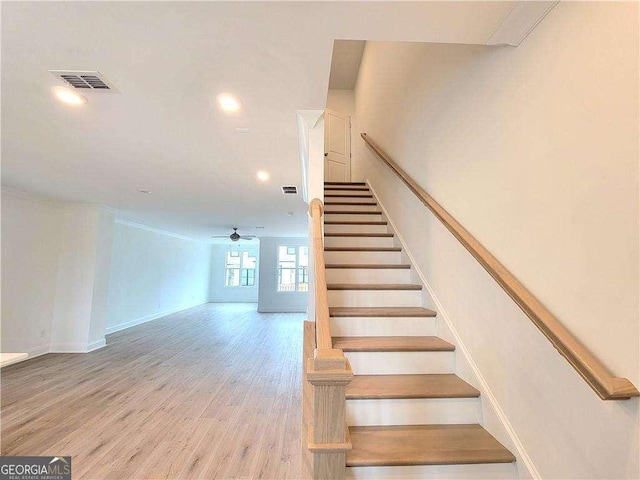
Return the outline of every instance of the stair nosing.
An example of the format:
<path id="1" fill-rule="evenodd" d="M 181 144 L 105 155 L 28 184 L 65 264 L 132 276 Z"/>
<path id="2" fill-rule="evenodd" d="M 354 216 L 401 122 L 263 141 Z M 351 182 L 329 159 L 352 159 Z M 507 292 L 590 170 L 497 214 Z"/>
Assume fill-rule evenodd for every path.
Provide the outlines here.
<path id="1" fill-rule="evenodd" d="M 347 185 L 362 186 L 366 186 L 366 182 L 324 182 L 324 185 L 328 185 L 332 186 L 339 185 Z"/>
<path id="2" fill-rule="evenodd" d="M 388 222 L 384 221 L 373 221 L 365 222 L 343 221 L 324 221 L 324 225 L 378 225 L 376 226 L 388 225 Z"/>
<path id="3" fill-rule="evenodd" d="M 329 201 L 325 201 L 324 205 L 345 205 L 349 206 L 353 205 L 358 206 L 374 206 L 379 204 L 376 202 L 364 202 L 366 201 L 358 202 L 341 202 Z"/>
<path id="4" fill-rule="evenodd" d="M 334 192 L 338 191 L 347 192 L 370 192 L 371 190 L 367 187 L 344 188 L 342 188 L 344 187 L 325 187 L 324 190 L 326 192 Z"/>
<path id="5" fill-rule="evenodd" d="M 331 283 L 327 285 L 327 289 L 330 290 L 342 291 L 349 290 L 371 290 L 382 291 L 386 290 L 393 291 L 419 291 L 423 289 L 422 285 L 416 284 L 364 284 L 360 283 L 356 284 L 344 283 Z"/>
<path id="6" fill-rule="evenodd" d="M 352 382 L 348 385 L 345 392 L 345 396 L 347 400 L 388 399 L 435 399 L 458 398 L 479 398 L 481 394 L 479 390 L 474 387 L 455 374 L 401 374 L 399 375 L 387 374 L 385 375 L 354 375 Z M 419 392 L 420 388 L 414 388 L 415 393 L 395 393 L 391 392 L 375 393 L 362 393 L 358 394 L 353 392 L 359 380 L 367 378 L 383 381 L 388 377 L 402 378 L 414 380 L 421 377 L 427 377 L 431 379 L 447 377 L 450 378 L 455 378 L 454 382 L 459 384 L 452 389 L 458 391 L 447 392 L 442 389 L 438 390 L 438 385 L 428 385 L 434 390 Z M 405 391 L 413 389 L 405 387 Z"/>
<path id="7" fill-rule="evenodd" d="M 410 269 L 412 265 L 408 264 L 339 264 L 333 263 L 331 264 L 326 264 L 324 269 Z"/>
<path id="8" fill-rule="evenodd" d="M 475 424 L 441 424 L 370 426 L 349 426 L 353 449 L 346 454 L 346 467 L 383 466 L 437 465 L 512 463 L 516 461 L 516 457 L 481 425 Z M 403 454 L 397 451 L 404 444 L 408 443 L 420 446 Z M 420 437 L 418 432 L 431 430 L 435 432 L 430 438 Z M 443 441 L 447 448 L 430 450 L 429 444 L 441 446 Z M 379 445 L 387 445 L 387 450 L 383 451 L 379 448 L 370 448 L 374 442 Z M 462 434 L 455 435 L 455 430 L 460 430 Z M 385 438 L 385 432 L 392 434 Z M 367 435 L 372 435 L 367 440 Z M 412 438 L 412 432 L 416 432 Z M 474 445 L 473 441 L 479 442 Z M 471 436 L 471 441 L 467 440 Z"/>
<path id="9" fill-rule="evenodd" d="M 380 211 L 365 211 L 353 210 L 335 211 L 331 211 L 325 210 L 324 214 L 327 215 L 327 214 L 332 215 L 340 214 L 347 215 L 380 215 L 383 213 Z"/>
<path id="10" fill-rule="evenodd" d="M 372 252 L 401 252 L 403 248 L 399 247 L 324 247 L 325 252 L 330 251 L 328 252 L 335 251 L 351 251 Z"/>
<path id="11" fill-rule="evenodd" d="M 329 307 L 330 317 L 339 318 L 366 317 L 375 318 L 398 318 L 402 317 L 411 318 L 432 318 L 437 316 L 437 312 L 423 307 Z"/>
<path id="12" fill-rule="evenodd" d="M 381 336 L 373 337 L 351 336 L 339 336 L 332 339 L 334 348 L 343 350 L 345 352 L 380 352 L 384 353 L 397 352 L 455 352 L 455 346 L 439 337 L 435 336 L 429 336 L 409 337 L 405 336 L 397 337 Z M 367 345 L 362 342 L 355 346 L 348 346 L 348 339 L 367 339 L 372 342 L 382 343 L 381 340 L 390 338 L 401 338 L 414 340 L 427 338 L 432 339 L 436 339 L 439 341 L 431 340 L 439 346 L 413 346 L 391 345 L 387 347 Z M 347 343 L 346 347 L 343 343 Z"/>
<path id="13" fill-rule="evenodd" d="M 375 232 L 369 233 L 333 233 L 329 232 L 324 234 L 325 237 L 343 237 L 366 238 L 370 237 L 375 238 L 393 238 L 395 234 L 391 233 L 373 233 Z"/>
<path id="14" fill-rule="evenodd" d="M 336 194 L 325 194 L 324 197 L 327 198 L 373 198 L 373 194 L 360 194 L 356 195 Z"/>

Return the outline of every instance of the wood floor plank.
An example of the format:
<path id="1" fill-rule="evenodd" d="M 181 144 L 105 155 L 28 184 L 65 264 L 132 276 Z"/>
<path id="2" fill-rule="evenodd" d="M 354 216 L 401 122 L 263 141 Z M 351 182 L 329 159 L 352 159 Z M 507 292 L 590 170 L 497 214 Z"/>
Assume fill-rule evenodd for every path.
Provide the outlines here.
<path id="1" fill-rule="evenodd" d="M 0 412 L 2 423 L 0 434 L 2 455 L 73 455 L 73 479 L 112 480 L 161 478 L 182 479 L 219 478 L 297 478 L 300 474 L 300 397 L 303 314 L 257 314 L 255 304 L 207 304 L 109 335 L 105 348 L 86 354 L 50 354 L 3 368 L 0 372 L 2 383 Z"/>

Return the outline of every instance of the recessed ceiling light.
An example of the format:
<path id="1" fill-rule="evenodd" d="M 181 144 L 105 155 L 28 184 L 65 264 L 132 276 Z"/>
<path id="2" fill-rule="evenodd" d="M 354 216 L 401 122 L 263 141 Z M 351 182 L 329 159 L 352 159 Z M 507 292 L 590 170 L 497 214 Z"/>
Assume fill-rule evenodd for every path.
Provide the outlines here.
<path id="1" fill-rule="evenodd" d="M 242 127 L 237 127 L 239 128 L 235 128 L 236 133 L 243 134 L 250 134 L 251 132 L 252 131 L 248 128 Z"/>
<path id="2" fill-rule="evenodd" d="M 87 98 L 75 92 L 68 88 L 59 86 L 53 86 L 52 90 L 57 99 L 67 104 L 72 105 L 81 105 L 87 103 Z"/>
<path id="3" fill-rule="evenodd" d="M 266 227 L 262 226 L 254 226 L 255 229 L 263 229 Z"/>
<path id="4" fill-rule="evenodd" d="M 264 182 L 265 181 L 269 180 L 270 176 L 266 171 L 262 171 L 262 170 L 257 172 L 256 176 L 259 180 Z"/>
<path id="5" fill-rule="evenodd" d="M 142 189 L 138 189 L 138 192 L 144 194 L 150 194 L 153 193 L 149 190 Z"/>
<path id="6" fill-rule="evenodd" d="M 231 94 L 227 93 L 220 93 L 217 97 L 217 101 L 220 107 L 224 110 L 228 112 L 235 112 L 239 111 L 241 107 L 241 103 L 239 99 L 235 96 Z"/>

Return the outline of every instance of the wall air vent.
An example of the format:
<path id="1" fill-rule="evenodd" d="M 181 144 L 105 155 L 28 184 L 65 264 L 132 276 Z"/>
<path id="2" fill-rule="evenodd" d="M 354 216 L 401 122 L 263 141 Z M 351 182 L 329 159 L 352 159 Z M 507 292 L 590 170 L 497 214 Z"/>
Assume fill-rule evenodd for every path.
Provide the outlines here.
<path id="1" fill-rule="evenodd" d="M 48 71 L 72 87 L 77 89 L 94 90 L 113 90 L 113 86 L 109 84 L 101 73 L 97 71 L 72 71 L 50 70 Z"/>
<path id="2" fill-rule="evenodd" d="M 297 195 L 298 193 L 297 187 L 295 186 L 282 186 L 281 189 L 282 189 L 282 193 L 286 195 Z"/>

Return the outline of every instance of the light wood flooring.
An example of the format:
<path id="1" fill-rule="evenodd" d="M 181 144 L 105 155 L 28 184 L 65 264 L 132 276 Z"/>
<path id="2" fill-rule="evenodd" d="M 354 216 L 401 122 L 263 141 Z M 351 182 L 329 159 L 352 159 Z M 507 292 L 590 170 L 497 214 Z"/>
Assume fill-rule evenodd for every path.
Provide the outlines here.
<path id="1" fill-rule="evenodd" d="M 258 314 L 253 304 L 206 304 L 107 336 L 107 347 L 88 354 L 50 354 L 1 369 L 1 455 L 72 455 L 73 479 L 127 479 L 300 478 L 301 371 L 303 314 Z"/>

